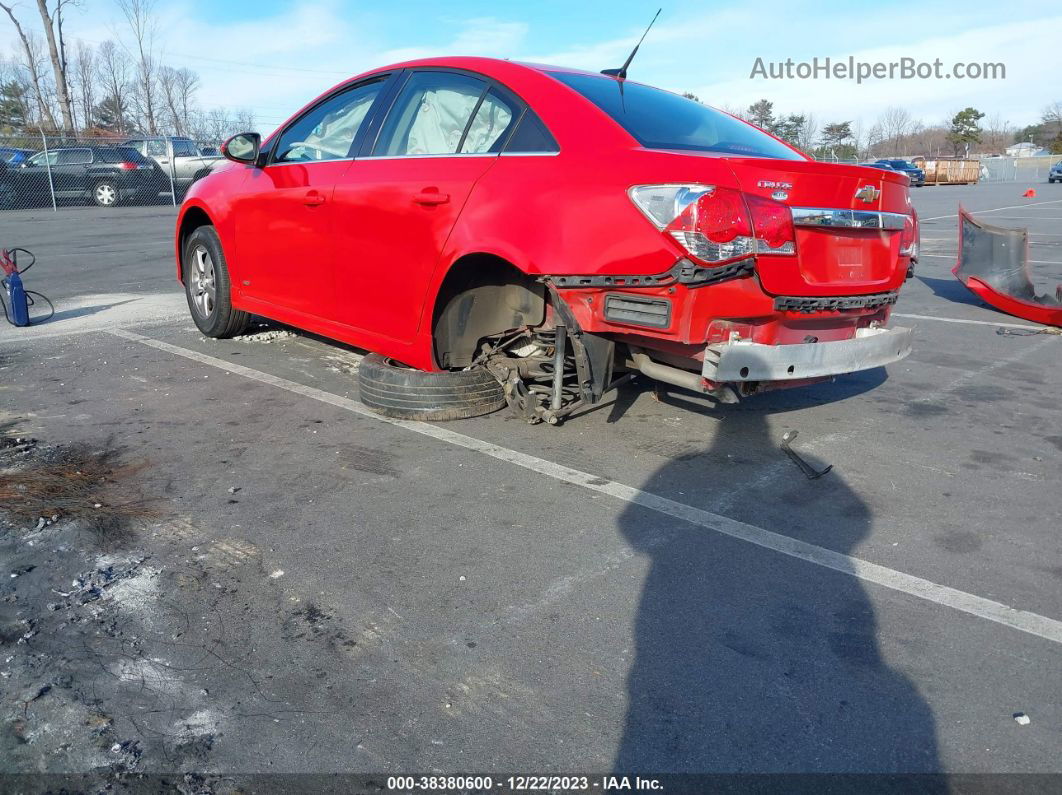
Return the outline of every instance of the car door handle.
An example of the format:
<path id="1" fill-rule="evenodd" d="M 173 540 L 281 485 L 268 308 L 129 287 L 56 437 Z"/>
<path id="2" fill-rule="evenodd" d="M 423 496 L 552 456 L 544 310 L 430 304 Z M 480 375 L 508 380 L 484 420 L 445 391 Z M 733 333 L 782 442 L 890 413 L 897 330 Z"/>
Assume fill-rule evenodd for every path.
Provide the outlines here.
<path id="1" fill-rule="evenodd" d="M 449 202 L 450 198 L 449 194 L 439 192 L 438 189 L 425 189 L 413 195 L 413 202 L 428 206 L 440 205 Z"/>
<path id="2" fill-rule="evenodd" d="M 319 206 L 325 202 L 325 196 L 317 190 L 311 190 L 304 196 L 303 203 L 308 206 Z"/>

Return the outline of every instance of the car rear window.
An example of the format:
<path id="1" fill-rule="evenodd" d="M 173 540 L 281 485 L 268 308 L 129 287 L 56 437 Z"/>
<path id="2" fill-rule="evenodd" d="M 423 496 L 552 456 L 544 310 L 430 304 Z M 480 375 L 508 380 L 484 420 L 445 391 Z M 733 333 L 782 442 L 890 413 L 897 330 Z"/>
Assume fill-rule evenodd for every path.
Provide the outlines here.
<path id="1" fill-rule="evenodd" d="M 762 131 L 715 109 L 663 90 L 602 76 L 574 73 L 550 72 L 551 76 L 573 89 L 603 110 L 647 149 L 688 150 L 802 161 L 802 156 Z"/>

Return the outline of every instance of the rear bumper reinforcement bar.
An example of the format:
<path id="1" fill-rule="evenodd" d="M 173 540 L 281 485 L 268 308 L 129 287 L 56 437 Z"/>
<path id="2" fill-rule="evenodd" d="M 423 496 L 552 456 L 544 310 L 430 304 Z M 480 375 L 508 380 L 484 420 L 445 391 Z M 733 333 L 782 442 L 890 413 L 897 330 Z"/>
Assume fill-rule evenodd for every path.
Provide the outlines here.
<path id="1" fill-rule="evenodd" d="M 903 359 L 910 353 L 913 333 L 909 328 L 896 327 L 891 329 L 875 328 L 858 329 L 855 338 L 847 340 L 798 344 L 772 345 L 741 341 L 710 345 L 706 348 L 702 376 L 716 383 L 795 380 L 844 374 L 883 366 Z"/>

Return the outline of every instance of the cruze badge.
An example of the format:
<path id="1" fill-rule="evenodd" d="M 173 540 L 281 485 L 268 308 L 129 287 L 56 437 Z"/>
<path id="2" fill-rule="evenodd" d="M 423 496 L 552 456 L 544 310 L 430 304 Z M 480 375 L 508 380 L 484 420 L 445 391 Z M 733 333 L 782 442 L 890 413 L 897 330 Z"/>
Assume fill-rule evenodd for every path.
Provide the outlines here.
<path id="1" fill-rule="evenodd" d="M 868 204 L 875 202 L 880 195 L 880 191 L 871 185 L 867 185 L 860 188 L 855 194 L 855 198 L 860 200 Z"/>
<path id="2" fill-rule="evenodd" d="M 791 183 L 785 182 L 765 180 L 761 180 L 757 182 L 757 188 L 791 190 L 793 186 Z"/>

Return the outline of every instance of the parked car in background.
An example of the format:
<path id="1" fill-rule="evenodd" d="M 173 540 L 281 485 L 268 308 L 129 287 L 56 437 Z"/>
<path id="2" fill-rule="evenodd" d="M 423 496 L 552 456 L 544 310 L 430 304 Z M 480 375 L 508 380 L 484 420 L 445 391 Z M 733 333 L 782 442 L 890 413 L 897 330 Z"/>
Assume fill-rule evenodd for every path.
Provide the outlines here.
<path id="1" fill-rule="evenodd" d="M 165 177 L 157 165 L 132 148 L 122 147 L 81 146 L 57 149 L 36 153 L 8 174 L 16 204 L 50 201 L 52 189 L 57 200 L 86 200 L 103 207 L 111 207 L 127 201 L 155 199 L 166 184 Z"/>
<path id="2" fill-rule="evenodd" d="M 0 209 L 8 209 L 16 205 L 17 195 L 9 174 L 10 170 L 16 168 L 29 157 L 33 154 L 33 150 L 11 147 L 0 147 Z"/>
<path id="3" fill-rule="evenodd" d="M 1062 182 L 1062 161 L 1060 161 L 1053 165 L 1049 171 L 1048 182 L 1052 183 L 1057 181 Z"/>
<path id="4" fill-rule="evenodd" d="M 192 183 L 209 173 L 212 168 L 225 162 L 221 155 L 204 155 L 191 139 L 178 136 L 165 137 L 135 138 L 127 141 L 122 145 L 133 147 L 143 155 L 155 161 L 166 175 L 172 179 L 174 190 L 178 197 L 183 197 Z M 164 189 L 167 193 L 171 190 L 168 183 Z"/>
<path id="5" fill-rule="evenodd" d="M 925 185 L 925 171 L 908 161 L 901 159 L 880 159 L 876 162 L 888 165 L 895 170 L 905 173 L 911 181 L 912 186 L 920 187 Z"/>
<path id="6" fill-rule="evenodd" d="M 0 147 L 0 163 L 4 164 L 9 168 L 17 166 L 34 154 L 36 150 L 12 147 Z"/>
<path id="7" fill-rule="evenodd" d="M 728 402 L 769 389 L 803 385 L 899 361 L 910 352 L 911 329 L 888 327 L 889 315 L 918 251 L 918 225 L 905 176 L 890 169 L 821 163 L 741 120 L 682 96 L 613 76 L 483 58 L 445 58 L 409 62 L 369 72 L 330 89 L 263 141 L 255 132 L 234 136 L 222 147 L 235 164 L 193 185 L 180 211 L 175 237 L 178 271 L 194 323 L 208 337 L 237 335 L 255 313 L 373 351 L 359 368 L 360 398 L 387 416 L 453 420 L 508 406 L 526 421 L 556 423 L 573 409 L 598 402 L 621 373 L 636 373 Z"/>

